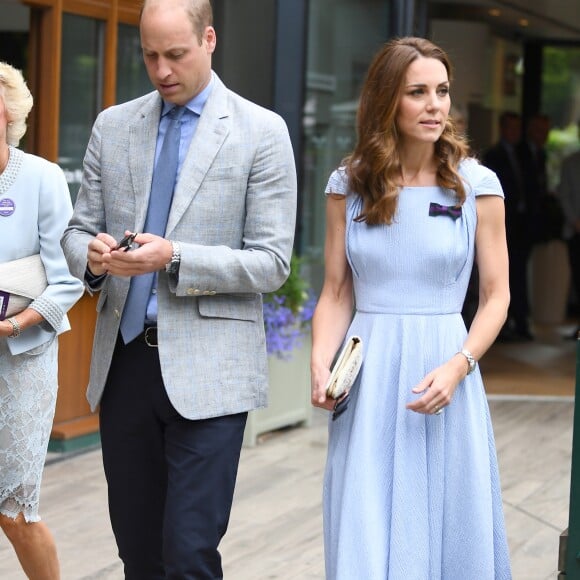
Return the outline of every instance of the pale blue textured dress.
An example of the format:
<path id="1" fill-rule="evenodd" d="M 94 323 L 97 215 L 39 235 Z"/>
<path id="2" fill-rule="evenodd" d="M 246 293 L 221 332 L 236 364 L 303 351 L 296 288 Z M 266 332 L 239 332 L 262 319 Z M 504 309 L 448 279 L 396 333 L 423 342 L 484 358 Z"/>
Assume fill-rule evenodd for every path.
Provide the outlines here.
<path id="1" fill-rule="evenodd" d="M 495 174 L 473 160 L 463 161 L 460 170 L 467 183 L 467 197 L 458 220 L 446 215 L 429 216 L 429 204 L 455 205 L 454 193 L 436 187 L 406 187 L 401 190 L 394 224 L 374 227 L 352 221 L 360 213 L 360 198 L 349 193 L 344 172 L 334 171 L 325 191 L 347 195 L 346 253 L 353 273 L 356 312 L 348 333 L 360 335 L 364 342 L 364 362 L 347 411 L 329 425 L 329 443 L 324 485 L 324 525 L 327 580 L 507 580 L 511 578 L 494 439 L 487 402 L 479 369 L 460 382 L 450 405 L 439 415 L 423 415 L 405 409 L 407 403 L 418 397 L 410 391 L 429 372 L 461 350 L 467 333 L 461 313 L 474 257 L 474 236 L 477 222 L 475 196 L 482 195 L 504 196 Z"/>

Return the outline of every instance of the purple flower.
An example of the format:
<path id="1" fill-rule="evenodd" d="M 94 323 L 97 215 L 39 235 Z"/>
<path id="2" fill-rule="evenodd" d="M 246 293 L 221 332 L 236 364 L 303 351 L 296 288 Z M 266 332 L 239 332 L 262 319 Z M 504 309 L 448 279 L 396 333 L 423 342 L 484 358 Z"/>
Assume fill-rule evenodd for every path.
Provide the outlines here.
<path id="1" fill-rule="evenodd" d="M 287 297 L 279 294 L 273 294 L 265 297 L 263 306 L 267 351 L 269 355 L 274 355 L 283 360 L 289 360 L 294 349 L 299 348 L 305 335 L 310 331 L 311 321 L 316 303 L 316 297 L 311 289 L 305 292 L 302 304 L 298 306 L 294 310 L 287 305 Z"/>
<path id="2" fill-rule="evenodd" d="M 282 287 L 275 292 L 264 295 L 264 301 L 263 308 L 267 350 L 268 354 L 273 355 L 285 360 L 289 359 L 293 350 L 300 347 L 302 340 L 310 331 L 311 321 L 316 303 L 316 297 L 308 282 L 301 274 L 302 259 L 293 254 L 290 263 L 290 274 Z"/>

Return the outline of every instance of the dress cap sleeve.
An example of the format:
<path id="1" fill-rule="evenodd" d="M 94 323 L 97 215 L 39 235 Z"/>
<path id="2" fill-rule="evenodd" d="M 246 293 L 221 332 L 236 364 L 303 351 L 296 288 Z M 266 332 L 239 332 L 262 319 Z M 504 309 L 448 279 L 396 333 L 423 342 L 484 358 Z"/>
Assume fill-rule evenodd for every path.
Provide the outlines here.
<path id="1" fill-rule="evenodd" d="M 490 195 L 498 196 L 504 198 L 504 193 L 500 182 L 496 174 L 490 169 L 482 165 L 475 158 L 470 158 L 465 160 L 461 163 L 459 171 L 466 181 L 467 186 L 470 194 L 475 196 Z"/>
<path id="2" fill-rule="evenodd" d="M 335 194 L 342 195 L 347 195 L 348 191 L 348 177 L 346 171 L 344 167 L 341 167 L 332 172 L 328 181 L 325 191 L 325 195 Z"/>

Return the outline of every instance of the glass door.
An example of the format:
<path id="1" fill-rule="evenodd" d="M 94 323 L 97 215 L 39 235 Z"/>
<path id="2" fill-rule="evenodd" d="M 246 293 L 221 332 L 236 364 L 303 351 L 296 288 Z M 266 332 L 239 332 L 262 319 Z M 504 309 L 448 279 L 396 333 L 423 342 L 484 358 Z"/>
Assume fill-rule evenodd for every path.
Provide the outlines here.
<path id="1" fill-rule="evenodd" d="M 83 16 L 63 13 L 60 103 L 59 147 L 58 163 L 64 170 L 74 204 L 82 176 L 82 163 L 93 123 L 102 106 L 103 59 L 103 46 L 105 22 Z"/>
<path id="2" fill-rule="evenodd" d="M 306 95 L 303 122 L 305 139 L 304 154 L 304 168 L 303 229 L 300 252 L 313 265 L 322 265 L 325 233 L 325 200 L 324 191 L 330 172 L 340 164 L 341 159 L 353 149 L 355 144 L 355 124 L 359 93 L 372 57 L 388 37 L 389 25 L 388 1 L 384 0 L 311 0 L 309 4 L 309 21 L 306 81 Z M 318 292 L 322 284 L 322 267 L 311 267 L 313 285 Z"/>
<path id="3" fill-rule="evenodd" d="M 5 62 L 22 71 L 25 78 L 30 86 L 31 85 L 28 74 L 29 54 L 29 34 L 30 8 L 16 2 L 7 0 L 0 0 L 0 61 Z M 26 133 L 20 144 L 21 149 L 26 150 Z"/>
<path id="4" fill-rule="evenodd" d="M 560 166 L 564 158 L 580 148 L 578 125 L 580 121 L 580 46 L 546 45 L 543 49 L 542 59 L 543 65 L 542 69 L 541 110 L 550 117 L 551 129 L 547 145 L 548 151 L 548 171 L 549 189 L 554 192 L 559 182 Z"/>

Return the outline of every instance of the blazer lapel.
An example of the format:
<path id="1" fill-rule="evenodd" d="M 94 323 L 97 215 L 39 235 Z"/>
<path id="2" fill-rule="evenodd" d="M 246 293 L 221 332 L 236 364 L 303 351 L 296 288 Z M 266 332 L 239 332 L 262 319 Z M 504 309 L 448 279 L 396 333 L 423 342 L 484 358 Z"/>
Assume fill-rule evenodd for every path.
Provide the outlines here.
<path id="1" fill-rule="evenodd" d="M 129 143 L 129 160 L 135 203 L 135 221 L 133 231 L 141 232 L 144 226 L 149 202 L 159 121 L 162 101 L 156 91 L 143 107 L 138 117 L 130 128 Z"/>
<path id="2" fill-rule="evenodd" d="M 204 107 L 178 179 L 170 212 L 166 232 L 166 237 L 170 234 L 178 223 L 196 195 L 205 176 L 227 136 L 229 132 L 227 101 L 226 97 L 227 91 L 220 79 L 215 74 L 215 86 Z"/>

